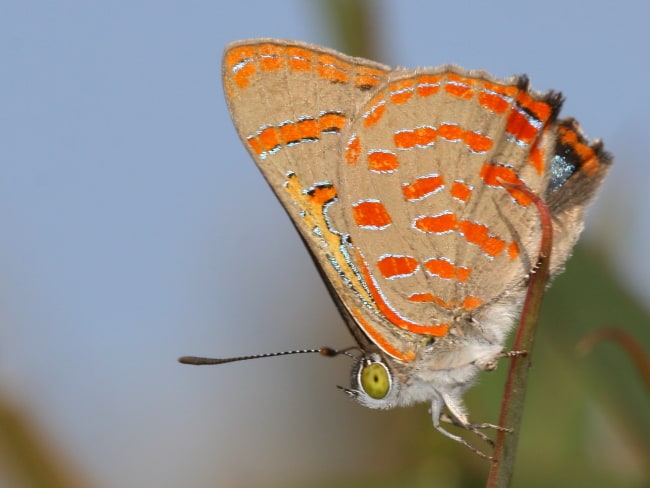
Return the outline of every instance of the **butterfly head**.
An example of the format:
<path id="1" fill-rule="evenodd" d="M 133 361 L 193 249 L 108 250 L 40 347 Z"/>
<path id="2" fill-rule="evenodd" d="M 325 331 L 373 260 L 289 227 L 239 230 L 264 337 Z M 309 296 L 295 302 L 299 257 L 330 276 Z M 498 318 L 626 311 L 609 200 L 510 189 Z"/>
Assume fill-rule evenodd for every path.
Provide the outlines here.
<path id="1" fill-rule="evenodd" d="M 376 409 L 389 409 L 398 406 L 401 387 L 401 383 L 393 372 L 389 363 L 377 352 L 363 354 L 356 358 L 351 370 L 351 388 L 342 388 L 347 395 L 366 407 Z"/>

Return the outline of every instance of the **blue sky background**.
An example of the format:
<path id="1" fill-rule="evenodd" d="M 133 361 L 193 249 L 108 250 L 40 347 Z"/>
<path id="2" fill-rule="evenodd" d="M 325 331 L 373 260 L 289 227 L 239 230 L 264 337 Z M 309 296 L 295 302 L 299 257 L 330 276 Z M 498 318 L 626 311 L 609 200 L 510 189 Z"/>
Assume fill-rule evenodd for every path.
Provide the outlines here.
<path id="1" fill-rule="evenodd" d="M 383 422 L 381 417 L 348 402 L 333 386 L 347 383 L 347 361 L 305 357 L 198 369 L 176 364 L 179 355 L 232 355 L 325 345 L 343 347 L 352 343 L 292 226 L 237 137 L 224 102 L 220 78 L 220 55 L 227 42 L 254 37 L 292 38 L 335 47 L 318 3 L 297 1 L 181 2 L 136 0 L 128 2 L 4 2 L 0 19 L 0 352 L 0 391 L 41 426 L 68 462 L 99 487 L 267 486 L 280 479 L 313 479 L 332 471 L 366 472 L 362 462 L 375 452 L 364 443 L 365 433 Z M 453 63 L 469 68 L 486 68 L 498 77 L 526 72 L 537 89 L 559 88 L 566 96 L 563 114 L 576 116 L 589 136 L 604 138 L 617 163 L 590 218 L 586 239 L 606 250 L 621 281 L 646 304 L 650 302 L 650 243 L 647 140 L 650 123 L 650 65 L 648 61 L 650 2 L 590 2 L 589 11 L 565 0 L 541 2 L 423 2 L 375 1 L 384 63 L 411 67 Z"/>

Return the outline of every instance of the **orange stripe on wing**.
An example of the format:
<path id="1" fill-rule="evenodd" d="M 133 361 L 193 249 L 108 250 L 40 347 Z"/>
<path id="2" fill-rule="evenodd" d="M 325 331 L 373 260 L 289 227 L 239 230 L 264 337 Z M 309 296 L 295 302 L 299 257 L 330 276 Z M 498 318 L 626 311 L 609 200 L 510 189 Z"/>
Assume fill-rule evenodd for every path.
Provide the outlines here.
<path id="1" fill-rule="evenodd" d="M 472 269 L 472 268 L 465 267 L 461 266 L 457 266 L 455 270 L 457 280 L 462 283 L 466 282 L 470 275 L 471 275 Z"/>
<path id="2" fill-rule="evenodd" d="M 284 63 L 284 54 L 286 53 L 286 49 L 282 46 L 271 44 L 261 44 L 258 49 L 258 61 L 260 69 L 264 71 L 276 71 L 282 68 Z"/>
<path id="3" fill-rule="evenodd" d="M 267 126 L 261 129 L 257 135 L 247 137 L 247 141 L 251 146 L 255 154 L 265 157 L 264 153 L 271 153 L 278 150 L 283 147 L 302 142 L 315 141 L 319 140 L 322 133 L 340 133 L 346 122 L 346 117 L 342 114 L 334 112 L 326 112 L 317 119 L 306 117 L 301 120 L 285 122 L 278 126 Z"/>
<path id="4" fill-rule="evenodd" d="M 368 166 L 371 171 L 378 172 L 394 172 L 399 166 L 399 161 L 396 155 L 392 153 L 378 150 L 379 151 L 373 151 L 368 154 Z"/>
<path id="5" fill-rule="evenodd" d="M 508 257 L 512 260 L 516 259 L 519 255 L 519 248 L 516 242 L 512 241 L 508 246 L 507 253 L 508 253 Z"/>
<path id="6" fill-rule="evenodd" d="M 367 200 L 365 201 L 358 202 L 352 206 L 353 216 L 357 225 L 366 229 L 380 230 L 385 228 L 391 224 L 392 220 L 388 212 L 384 206 L 380 201 Z"/>
<path id="7" fill-rule="evenodd" d="M 294 143 L 301 140 L 303 136 L 302 135 L 297 124 L 293 123 L 288 123 L 279 127 L 279 135 L 283 145 Z"/>
<path id="8" fill-rule="evenodd" d="M 373 87 L 380 83 L 386 76 L 385 73 L 377 69 L 364 66 L 357 67 L 357 72 L 354 81 L 354 83 L 357 88 L 368 89 Z"/>
<path id="9" fill-rule="evenodd" d="M 438 136 L 447 140 L 454 141 L 461 140 L 464 134 L 464 130 L 456 124 L 441 124 L 438 128 Z"/>
<path id="10" fill-rule="evenodd" d="M 595 151 L 589 146 L 581 142 L 576 131 L 566 126 L 562 125 L 558 127 L 558 131 L 560 138 L 560 142 L 569 146 L 576 152 L 581 161 L 580 170 L 589 176 L 595 173 L 601 168 L 601 162 L 596 156 Z"/>
<path id="11" fill-rule="evenodd" d="M 402 104 L 409 100 L 413 95 L 413 86 L 415 81 L 412 77 L 407 79 L 398 81 L 390 84 L 389 89 L 391 94 L 390 99 L 391 102 L 397 104 Z"/>
<path id="12" fill-rule="evenodd" d="M 235 85 L 241 89 L 246 88 L 249 84 L 249 79 L 258 71 L 255 62 L 254 62 L 255 50 L 253 46 L 242 46 L 237 48 L 232 49 L 226 56 L 225 64 L 231 71 Z"/>
<path id="13" fill-rule="evenodd" d="M 461 181 L 455 181 L 451 188 L 450 192 L 453 197 L 461 201 L 466 202 L 468 201 L 472 193 L 473 189 L 470 185 L 468 185 Z"/>
<path id="14" fill-rule="evenodd" d="M 337 192 L 335 186 L 318 186 L 311 189 L 306 195 L 309 200 L 314 204 L 321 207 L 330 202 L 337 197 Z"/>
<path id="15" fill-rule="evenodd" d="M 347 118 L 343 114 L 337 113 L 329 112 L 322 115 L 319 119 L 319 127 L 321 132 L 341 132 L 345 125 Z"/>
<path id="16" fill-rule="evenodd" d="M 475 90 L 474 86 L 477 84 L 477 79 L 469 78 L 453 73 L 447 74 L 447 82 L 444 88 L 446 92 L 455 97 L 468 100 L 473 97 Z"/>
<path id="17" fill-rule="evenodd" d="M 369 104 L 371 106 L 369 111 L 363 114 L 364 122 L 364 126 L 367 128 L 377 123 L 382 117 L 386 110 L 386 102 L 382 95 L 380 94 L 373 99 Z"/>
<path id="18" fill-rule="evenodd" d="M 416 146 L 423 147 L 433 144 L 437 136 L 437 131 L 432 127 L 421 127 L 411 130 L 401 130 L 394 133 L 394 143 L 397 148 L 402 149 L 409 149 Z"/>
<path id="19" fill-rule="evenodd" d="M 444 187 L 444 181 L 442 177 L 438 175 L 429 175 L 427 176 L 417 178 L 413 183 L 407 184 L 403 184 L 402 188 L 403 194 L 406 200 L 413 201 L 419 200 L 435 193 Z"/>
<path id="20" fill-rule="evenodd" d="M 474 309 L 482 305 L 483 303 L 484 302 L 476 297 L 470 295 L 465 298 L 462 306 L 464 309 L 469 311 Z"/>
<path id="21" fill-rule="evenodd" d="M 445 309 L 450 310 L 457 308 L 462 308 L 468 311 L 470 311 L 482 305 L 483 301 L 476 297 L 469 295 L 465 297 L 462 303 L 458 302 L 447 302 L 439 297 L 435 296 L 427 292 L 425 293 L 412 293 L 407 299 L 415 303 L 432 302 Z"/>
<path id="22" fill-rule="evenodd" d="M 545 167 L 545 161 L 544 152 L 541 148 L 539 143 L 541 139 L 532 147 L 529 157 L 529 162 L 535 169 L 539 175 L 543 174 Z"/>
<path id="23" fill-rule="evenodd" d="M 314 55 L 313 51 L 298 47 L 287 47 L 287 64 L 292 71 L 305 73 L 309 72 L 313 69 L 314 63 L 313 59 Z"/>
<path id="24" fill-rule="evenodd" d="M 425 269 L 431 274 L 439 277 L 445 279 L 450 279 L 455 277 L 455 268 L 452 264 L 445 260 L 441 259 L 430 259 L 426 261 L 425 260 L 424 265 Z"/>
<path id="25" fill-rule="evenodd" d="M 300 120 L 295 124 L 302 139 L 318 139 L 320 135 L 320 128 L 318 122 L 315 120 L 310 118 L 308 119 Z"/>
<path id="26" fill-rule="evenodd" d="M 492 148 L 493 144 L 492 139 L 489 137 L 476 132 L 470 131 L 466 131 L 462 136 L 464 141 L 473 152 L 480 153 L 486 152 Z"/>
<path id="27" fill-rule="evenodd" d="M 432 95 L 438 92 L 440 88 L 440 82 L 443 76 L 441 75 L 422 75 L 417 78 L 416 93 L 421 97 L 427 97 Z"/>
<path id="28" fill-rule="evenodd" d="M 267 127 L 259 134 L 257 138 L 262 148 L 267 152 L 272 150 L 280 146 L 280 140 L 278 132 L 275 127 Z"/>
<path id="29" fill-rule="evenodd" d="M 508 108 L 510 106 L 510 102 L 506 99 L 494 93 L 489 93 L 483 91 L 479 93 L 478 98 L 479 104 L 491 111 L 498 114 L 504 113 Z"/>
<path id="30" fill-rule="evenodd" d="M 498 256 L 506 247 L 506 242 L 503 240 L 497 237 L 489 235 L 489 228 L 485 225 L 465 220 L 458 223 L 459 230 L 468 242 L 477 245 L 488 255 L 494 257 Z"/>
<path id="31" fill-rule="evenodd" d="M 454 73 L 448 73 L 446 78 L 450 81 L 455 82 L 463 84 L 470 86 L 474 86 L 478 85 L 479 81 L 478 79 L 465 76 L 460 74 Z"/>
<path id="32" fill-rule="evenodd" d="M 355 134 L 349 141 L 346 147 L 344 157 L 346 164 L 351 165 L 355 165 L 358 161 L 360 157 L 361 151 L 361 141 Z"/>
<path id="33" fill-rule="evenodd" d="M 438 337 L 442 337 L 447 334 L 449 328 L 448 324 L 423 325 L 414 323 L 399 316 L 384 300 L 368 268 L 366 263 L 357 249 L 356 251 L 357 259 L 364 279 L 378 309 L 384 317 L 394 325 L 402 329 L 413 333 Z"/>
<path id="34" fill-rule="evenodd" d="M 496 187 L 503 187 L 502 181 L 508 183 L 515 185 L 526 186 L 524 182 L 519 178 L 513 169 L 509 167 L 485 163 L 481 169 L 480 176 L 486 184 Z M 532 201 L 528 195 L 517 188 L 505 187 L 506 191 L 522 206 L 528 206 Z"/>
<path id="35" fill-rule="evenodd" d="M 408 296 L 407 300 L 418 303 L 426 302 L 430 302 L 434 301 L 434 297 L 431 293 L 427 292 L 422 292 L 424 293 L 414 293 Z"/>
<path id="36" fill-rule="evenodd" d="M 254 153 L 259 156 L 262 155 L 265 151 L 256 137 L 248 137 L 247 140 L 248 143 L 251 147 Z"/>
<path id="37" fill-rule="evenodd" d="M 464 141 L 472 152 L 481 153 L 486 152 L 492 148 L 493 142 L 491 138 L 477 132 L 466 130 L 456 124 L 441 124 L 437 129 L 430 127 L 419 127 L 412 130 L 400 130 L 395 132 L 394 137 L 395 146 L 400 149 L 410 149 L 414 147 L 425 147 L 434 143 L 436 138 L 440 137 L 446 140 L 453 141 Z"/>
<path id="38" fill-rule="evenodd" d="M 511 85 L 504 85 L 484 80 L 482 83 L 483 87 L 488 90 L 499 94 L 508 97 L 512 97 L 516 95 L 519 90 L 517 86 Z"/>
<path id="39" fill-rule="evenodd" d="M 536 137 L 538 133 L 538 129 L 529 122 L 528 118 L 516 109 L 513 109 L 508 117 L 506 124 L 506 131 L 517 139 L 525 143 L 531 143 Z"/>
<path id="40" fill-rule="evenodd" d="M 443 233 L 455 230 L 457 226 L 457 217 L 452 213 L 444 213 L 436 216 L 422 216 L 415 219 L 413 224 L 414 228 L 426 233 Z"/>
<path id="41" fill-rule="evenodd" d="M 380 272 L 384 277 L 389 279 L 393 278 L 410 276 L 418 270 L 418 261 L 414 258 L 410 256 L 397 256 L 389 255 L 383 257 L 377 261 L 377 266 Z"/>
<path id="42" fill-rule="evenodd" d="M 373 327 L 365 319 L 358 310 L 352 309 L 351 311 L 357 323 L 364 332 L 371 340 L 375 344 L 384 352 L 394 358 L 404 362 L 412 362 L 416 356 L 415 350 L 400 351 L 383 335 Z"/>
<path id="43" fill-rule="evenodd" d="M 552 113 L 552 106 L 548 103 L 544 101 L 536 100 L 529 94 L 523 91 L 520 91 L 516 98 L 518 104 L 529 112 L 533 114 L 535 118 L 544 123 L 549 119 Z"/>
<path id="44" fill-rule="evenodd" d="M 424 267 L 430 274 L 443 279 L 455 279 L 460 282 L 466 282 L 471 273 L 471 268 L 460 266 L 456 266 L 445 259 L 437 258 L 433 258 L 425 261 L 424 263 Z"/>
<path id="45" fill-rule="evenodd" d="M 457 97 L 457 98 L 468 99 L 472 98 L 474 91 L 472 88 L 466 86 L 454 84 L 449 84 L 449 83 L 445 85 L 445 91 L 451 95 Z"/>
<path id="46" fill-rule="evenodd" d="M 330 55 L 322 54 L 318 56 L 317 74 L 327 80 L 334 83 L 347 83 L 350 78 L 350 65 L 347 63 Z"/>

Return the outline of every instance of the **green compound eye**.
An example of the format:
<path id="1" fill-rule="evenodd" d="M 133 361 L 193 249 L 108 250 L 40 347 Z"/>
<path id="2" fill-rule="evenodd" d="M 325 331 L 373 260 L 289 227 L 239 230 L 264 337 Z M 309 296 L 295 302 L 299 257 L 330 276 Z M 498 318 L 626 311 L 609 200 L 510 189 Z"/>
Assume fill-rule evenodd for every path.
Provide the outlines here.
<path id="1" fill-rule="evenodd" d="M 388 393 L 390 386 L 390 381 L 388 372 L 385 366 L 379 363 L 372 363 L 362 368 L 360 375 L 360 382 L 363 389 L 371 398 L 378 399 L 384 398 Z"/>

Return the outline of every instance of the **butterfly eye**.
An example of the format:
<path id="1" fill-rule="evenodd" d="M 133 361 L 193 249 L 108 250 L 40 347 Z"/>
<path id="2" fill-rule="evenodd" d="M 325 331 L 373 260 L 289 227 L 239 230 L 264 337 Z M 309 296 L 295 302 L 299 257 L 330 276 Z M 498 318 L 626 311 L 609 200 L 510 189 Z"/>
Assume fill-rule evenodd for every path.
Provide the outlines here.
<path id="1" fill-rule="evenodd" d="M 366 366 L 364 366 L 360 373 L 360 382 L 363 389 L 371 398 L 378 399 L 382 399 L 388 394 L 391 382 L 387 368 L 382 363 L 373 362 Z"/>

